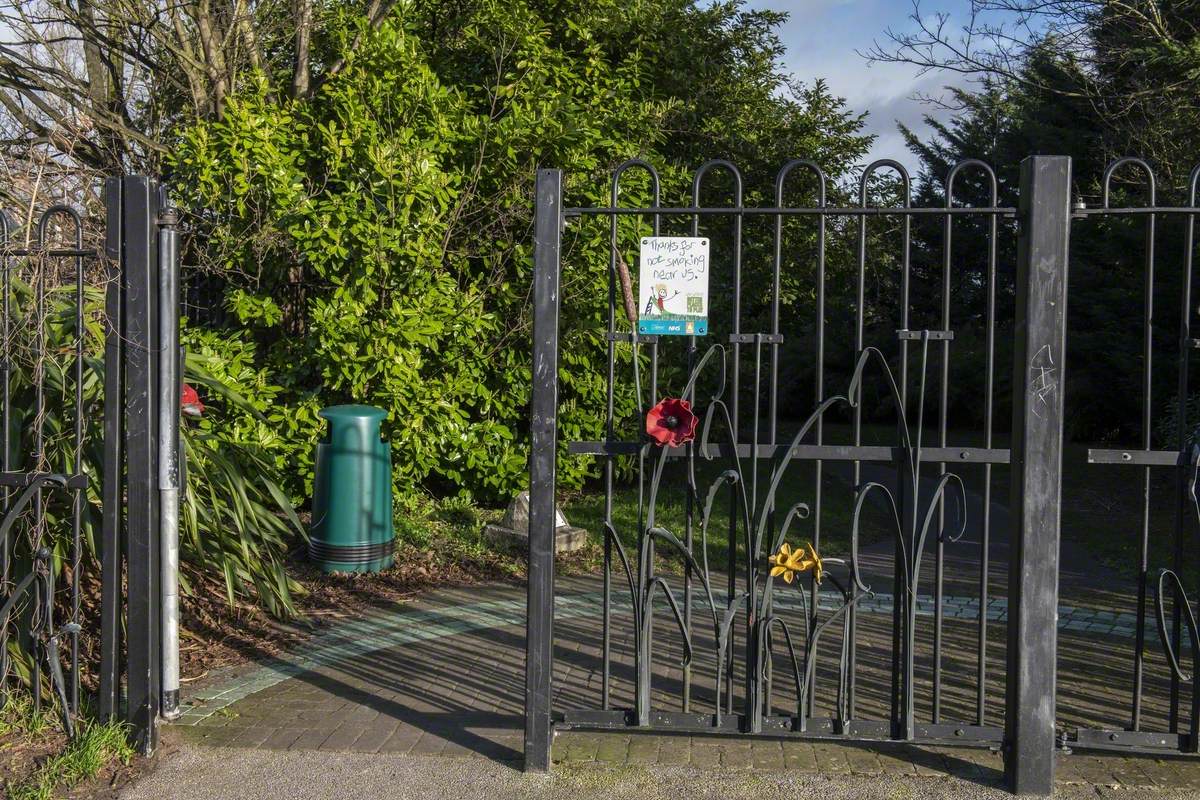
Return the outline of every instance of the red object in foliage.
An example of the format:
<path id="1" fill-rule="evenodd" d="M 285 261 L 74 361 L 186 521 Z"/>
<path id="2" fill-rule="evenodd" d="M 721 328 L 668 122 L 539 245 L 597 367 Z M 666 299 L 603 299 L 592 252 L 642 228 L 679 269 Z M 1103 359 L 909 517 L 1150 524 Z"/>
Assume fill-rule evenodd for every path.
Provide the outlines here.
<path id="1" fill-rule="evenodd" d="M 199 417 L 203 415 L 205 407 L 196 390 L 186 382 L 183 386 L 181 400 L 181 408 L 183 415 L 191 417 Z"/>
<path id="2" fill-rule="evenodd" d="M 646 433 L 660 446 L 679 446 L 694 439 L 698 421 L 698 417 L 691 411 L 691 405 L 686 399 L 666 398 L 650 409 L 646 417 Z"/>

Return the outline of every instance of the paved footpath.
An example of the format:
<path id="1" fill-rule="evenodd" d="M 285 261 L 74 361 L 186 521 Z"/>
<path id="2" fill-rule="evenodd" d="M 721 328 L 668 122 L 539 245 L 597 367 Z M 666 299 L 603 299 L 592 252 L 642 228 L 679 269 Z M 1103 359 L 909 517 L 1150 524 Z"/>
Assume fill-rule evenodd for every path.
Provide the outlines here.
<path id="1" fill-rule="evenodd" d="M 988 750 L 885 745 L 869 748 L 826 742 L 563 732 L 555 740 L 553 776 L 521 774 L 524 588 L 498 585 L 439 591 L 413 603 L 342 624 L 310 641 L 302 651 L 223 676 L 190 693 L 183 719 L 168 729 L 166 752 L 158 769 L 122 794 L 128 798 L 378 798 L 537 797 L 606 798 L 751 797 L 1003 798 L 1000 755 Z M 1058 780 L 1062 797 L 1200 797 L 1200 760 L 1109 757 L 1076 754 L 1060 757 Z M 556 619 L 556 709 L 595 706 L 599 682 L 599 583 L 593 578 L 560 580 Z M 1115 650 L 1119 632 L 1075 632 L 1081 673 L 1098 673 L 1085 693 L 1100 719 L 1080 719 L 1091 724 L 1120 723 L 1103 717 L 1119 704 L 1104 694 L 1106 681 L 1094 654 Z M 628 608 L 618 604 L 614 618 L 613 702 L 621 707 L 633 700 Z M 661 657 L 656 656 L 655 707 L 674 708 L 679 694 L 678 645 L 663 617 Z M 864 658 L 859 677 L 862 714 L 879 715 L 887 695 L 887 667 Z M 947 716 L 973 708 L 972 669 L 948 673 L 943 708 Z M 861 614 L 864 653 L 890 636 L 890 604 L 881 596 L 877 607 Z M 699 709 L 712 702 L 712 665 L 701 656 L 712 644 L 697 633 L 693 699 Z M 960 635 L 968 644 L 979 614 L 968 606 L 946 623 L 947 642 Z M 989 688 L 989 716 L 996 717 L 1002 706 L 1002 685 Z M 776 710 L 787 708 L 790 684 L 779 683 Z M 989 629 L 1003 637 L 1002 618 Z"/>

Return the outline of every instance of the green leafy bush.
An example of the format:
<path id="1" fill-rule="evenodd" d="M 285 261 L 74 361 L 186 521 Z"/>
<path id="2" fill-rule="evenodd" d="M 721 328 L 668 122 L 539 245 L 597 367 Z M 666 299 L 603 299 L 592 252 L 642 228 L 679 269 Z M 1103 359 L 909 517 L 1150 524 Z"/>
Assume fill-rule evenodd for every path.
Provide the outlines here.
<path id="1" fill-rule="evenodd" d="M 631 156 L 644 156 L 660 166 L 665 200 L 690 193 L 690 172 L 704 157 L 731 156 L 747 169 L 748 201 L 759 201 L 787 157 L 816 157 L 835 175 L 862 153 L 868 140 L 858 134 L 859 121 L 820 85 L 801 87 L 781 72 L 775 14 L 744 11 L 736 1 L 701 7 L 689 0 L 631 6 L 618 0 L 569 1 L 552 12 L 535 1 L 414 4 L 373 31 L 350 13 L 327 17 L 324 44 L 333 59 L 351 35 L 362 34 L 362 47 L 310 100 L 291 100 L 261 84 L 230 99 L 222 116 L 181 131 L 169 175 L 194 231 L 187 260 L 225 281 L 225 306 L 259 345 L 253 363 L 283 390 L 264 412 L 275 433 L 253 432 L 274 456 L 293 499 L 307 498 L 312 484 L 310 452 L 320 429 L 312 415 L 315 408 L 350 401 L 386 408 L 384 435 L 391 441 L 396 493 L 507 500 L 526 480 L 528 430 L 532 193 L 536 167 L 555 166 L 568 170 L 567 205 L 607 205 L 609 170 Z M 589 219 L 569 225 L 564 239 L 559 428 L 562 441 L 603 438 L 606 371 L 605 315 L 608 295 L 608 219 Z M 557 477 L 564 487 L 576 487 L 597 468 L 595 459 L 562 459 Z M 631 174 L 621 193 L 624 204 L 650 202 L 645 176 Z M 630 421 L 637 405 L 624 383 L 615 397 L 617 418 Z M 629 254 L 645 221 L 624 220 L 619 238 Z M 765 251 L 746 262 L 760 273 L 769 259 Z M 626 373 L 631 350 L 618 348 L 619 371 Z M 799 297 L 790 268 L 784 281 L 791 297 Z M 252 339 L 238 335 L 238 354 Z"/>
<path id="2" fill-rule="evenodd" d="M 279 388 L 251 381 L 237 361 L 214 359 L 201 351 L 188 356 L 184 376 L 206 396 L 211 417 L 182 431 L 188 462 L 186 495 L 181 509 L 181 577 L 185 593 L 201 580 L 221 581 L 231 603 L 237 595 L 261 604 L 282 617 L 295 612 L 292 597 L 298 586 L 285 575 L 283 564 L 288 549 L 304 533 L 281 483 L 278 468 L 266 442 L 255 438 L 256 431 L 275 431 L 258 410 Z M 13 317 L 10 454 L 12 468 L 71 472 L 73 461 L 74 346 L 77 339 L 74 286 L 47 289 L 44 342 L 38 339 L 33 292 L 27 284 L 15 279 L 10 300 Z M 97 569 L 103 475 L 103 296 L 97 288 L 85 288 L 83 397 L 85 438 L 81 470 L 89 479 L 83 511 L 82 540 L 86 571 Z M 47 516 L 41 529 L 19 522 L 13 551 L 15 576 L 28 572 L 32 552 L 39 544 L 50 547 L 59 573 L 70 560 L 70 507 L 65 493 L 47 491 Z M 33 463 L 36 435 L 34 374 L 41 371 L 46 399 L 41 428 L 46 444 L 46 458 L 40 466 Z"/>

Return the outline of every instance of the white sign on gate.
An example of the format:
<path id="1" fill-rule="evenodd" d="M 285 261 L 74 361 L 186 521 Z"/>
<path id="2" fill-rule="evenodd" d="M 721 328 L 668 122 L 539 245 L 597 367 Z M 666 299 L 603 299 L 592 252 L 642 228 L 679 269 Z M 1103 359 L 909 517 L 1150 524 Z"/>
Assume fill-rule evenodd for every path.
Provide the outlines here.
<path id="1" fill-rule="evenodd" d="M 660 237 L 641 238 L 638 293 L 640 309 L 638 327 L 639 334 L 676 335 L 707 335 L 709 267 L 709 239 L 693 237 Z"/>

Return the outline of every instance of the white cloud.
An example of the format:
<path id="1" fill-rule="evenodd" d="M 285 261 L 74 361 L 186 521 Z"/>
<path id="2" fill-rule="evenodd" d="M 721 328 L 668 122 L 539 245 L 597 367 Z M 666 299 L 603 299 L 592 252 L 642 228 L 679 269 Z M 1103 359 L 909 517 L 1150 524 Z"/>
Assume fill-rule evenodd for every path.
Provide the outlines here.
<path id="1" fill-rule="evenodd" d="M 962 85 L 962 77 L 946 73 L 921 73 L 917 67 L 903 64 L 870 63 L 858 53 L 868 51 L 876 40 L 882 40 L 888 27 L 899 30 L 910 27 L 911 4 L 899 0 L 750 0 L 749 7 L 789 12 L 790 16 L 779 33 L 787 49 L 784 61 L 798 79 L 808 82 L 824 77 L 832 92 L 845 98 L 855 112 L 868 112 L 865 130 L 877 137 L 867 159 L 895 158 L 915 172 L 918 161 L 905 147 L 895 122 L 901 122 L 919 133 L 928 130 L 922 119 L 926 114 L 945 119 L 946 112 L 916 99 L 917 94 L 939 96 L 944 85 Z M 943 0 L 935 5 L 923 4 L 923 12 L 960 8 L 966 3 Z"/>

